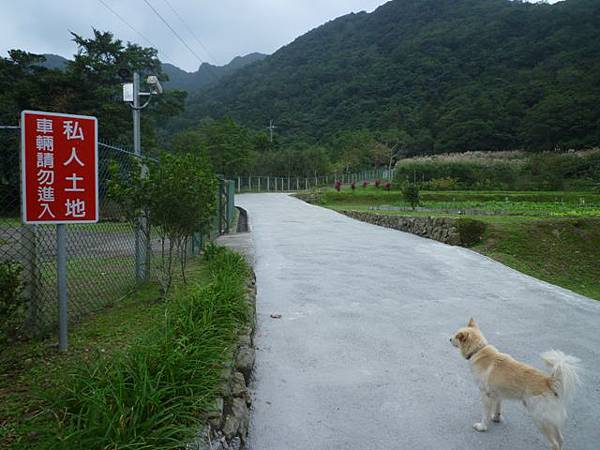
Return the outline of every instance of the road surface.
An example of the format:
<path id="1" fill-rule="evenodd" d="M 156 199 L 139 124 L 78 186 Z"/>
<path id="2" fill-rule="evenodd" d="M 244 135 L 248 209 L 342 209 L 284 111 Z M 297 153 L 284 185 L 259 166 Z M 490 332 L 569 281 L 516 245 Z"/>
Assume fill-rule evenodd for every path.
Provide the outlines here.
<path id="1" fill-rule="evenodd" d="M 456 450 L 475 449 L 547 449 L 546 443 L 518 402 L 505 405 L 506 423 L 492 426 L 488 433 L 476 433 L 471 426 L 480 419 L 479 395 L 466 362 L 449 342 L 450 335 L 473 315 L 492 345 L 542 369 L 539 353 L 557 348 L 582 359 L 585 366 L 584 383 L 576 398 L 566 430 L 566 449 L 595 450 L 600 449 L 600 303 L 524 275 L 466 249 L 446 245 L 401 232 L 363 223 L 281 194 L 250 194 L 238 196 L 237 203 L 249 212 L 254 247 L 258 292 L 258 346 L 250 443 L 251 450 L 372 449 Z M 283 315 L 281 319 L 271 319 L 272 312 Z"/>

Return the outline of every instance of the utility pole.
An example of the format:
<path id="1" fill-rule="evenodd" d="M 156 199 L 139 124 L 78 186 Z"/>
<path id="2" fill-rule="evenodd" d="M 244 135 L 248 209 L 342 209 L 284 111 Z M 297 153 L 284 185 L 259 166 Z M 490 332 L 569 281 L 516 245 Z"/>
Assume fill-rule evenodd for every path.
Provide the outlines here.
<path id="1" fill-rule="evenodd" d="M 133 125 L 133 135 L 134 153 L 140 160 L 142 155 L 141 148 L 141 110 L 148 106 L 153 95 L 157 95 L 162 93 L 163 89 L 157 77 L 155 76 L 149 76 L 145 82 L 151 87 L 150 92 L 140 92 L 140 77 L 139 72 L 134 71 L 132 75 L 133 83 L 127 83 L 123 85 L 123 101 L 128 102 L 132 109 Z M 147 278 L 149 274 L 150 240 L 150 236 L 147 236 L 147 228 L 146 217 L 142 216 L 138 218 L 135 229 L 135 272 L 137 281 L 139 282 Z M 122 78 L 126 78 L 132 74 L 126 69 L 120 69 L 119 74 Z M 146 102 L 142 105 L 139 98 L 143 96 L 147 98 Z M 147 176 L 147 169 L 142 167 L 142 177 Z"/>
<path id="2" fill-rule="evenodd" d="M 141 159 L 141 127 L 140 90 L 140 79 L 139 72 L 135 71 L 133 74 L 133 105 L 132 109 L 133 123 L 133 134 L 134 154 Z M 135 262 L 136 280 L 139 282 L 145 279 L 146 273 L 146 256 L 147 258 L 146 246 L 142 238 L 142 231 L 145 225 L 145 218 L 140 216 L 137 221 L 135 229 Z"/>
<path id="3" fill-rule="evenodd" d="M 274 122 L 271 118 L 269 126 L 267 128 L 270 132 L 270 141 L 272 144 L 273 140 L 273 133 L 276 128 L 277 128 L 274 124 Z"/>

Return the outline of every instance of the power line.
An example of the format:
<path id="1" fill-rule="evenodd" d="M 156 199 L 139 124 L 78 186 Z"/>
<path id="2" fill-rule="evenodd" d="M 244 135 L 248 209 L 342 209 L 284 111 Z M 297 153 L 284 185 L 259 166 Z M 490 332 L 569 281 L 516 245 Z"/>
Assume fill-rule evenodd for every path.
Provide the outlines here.
<path id="1" fill-rule="evenodd" d="M 171 63 L 175 65 L 174 61 L 171 58 L 146 36 L 135 28 L 108 4 L 103 0 L 97 0 L 105 7 L 115 16 L 122 22 L 143 39 L 159 52 L 165 57 L 164 59 Z"/>
<path id="2" fill-rule="evenodd" d="M 211 59 L 216 60 L 211 54 L 208 49 L 201 41 L 193 31 L 188 25 L 187 23 L 183 18 L 176 10 L 168 0 L 163 0 L 182 23 L 186 28 L 190 34 L 198 43 L 202 47 L 206 53 Z M 206 69 L 208 74 L 216 81 L 220 81 L 220 78 L 215 72 L 212 65 L 207 64 Z"/>
<path id="3" fill-rule="evenodd" d="M 163 17 L 152 5 L 148 0 L 143 0 L 152 10 L 160 19 L 172 32 L 181 42 L 198 60 L 201 64 L 203 61 L 197 54 L 187 43 L 167 21 Z"/>
<path id="4" fill-rule="evenodd" d="M 214 61 L 217 61 L 214 57 L 203 43 L 198 37 L 192 29 L 183 18 L 172 5 L 169 0 L 163 0 L 184 26 L 190 34 L 195 40 L 203 49 L 209 57 Z"/>

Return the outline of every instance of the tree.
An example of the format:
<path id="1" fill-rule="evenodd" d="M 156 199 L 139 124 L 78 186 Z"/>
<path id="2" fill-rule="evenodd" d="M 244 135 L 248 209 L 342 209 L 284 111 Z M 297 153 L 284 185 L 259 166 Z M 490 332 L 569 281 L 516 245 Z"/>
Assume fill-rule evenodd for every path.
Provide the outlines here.
<path id="1" fill-rule="evenodd" d="M 253 154 L 251 152 L 251 136 L 249 130 L 239 125 L 232 118 L 226 117 L 218 120 L 205 122 L 195 130 L 199 138 L 199 143 L 201 147 L 201 151 L 207 155 L 211 162 L 217 173 L 227 176 L 247 175 L 252 165 Z"/>
<path id="2" fill-rule="evenodd" d="M 395 128 L 391 128 L 378 133 L 376 138 L 378 145 L 380 157 L 384 158 L 388 171 L 388 176 L 391 181 L 391 171 L 394 163 L 399 157 L 402 152 L 406 150 L 410 139 L 408 134 L 403 130 Z"/>
<path id="3" fill-rule="evenodd" d="M 93 36 L 88 38 L 72 33 L 77 50 L 73 61 L 67 64 L 64 71 L 42 67 L 45 57 L 18 50 L 10 50 L 8 58 L 0 58 L 0 125 L 18 125 L 20 111 L 25 109 L 44 110 L 97 116 L 99 120 L 101 139 L 122 144 L 130 144 L 132 140 L 131 108 L 121 100 L 122 80 L 118 74 L 119 69 L 139 70 L 143 76 L 152 73 L 164 79 L 155 49 L 142 47 L 115 39 L 112 33 L 93 30 Z M 144 115 L 142 122 L 143 145 L 146 154 L 156 153 L 156 130 L 158 121 L 177 114 L 183 110 L 185 93 L 171 91 L 154 98 Z M 0 193 L 3 198 L 18 198 L 18 135 L 13 131 L 1 130 L 0 135 L 0 146 L 7 150 L 0 160 Z M 18 202 L 12 203 L 6 208 L 6 202 L 2 202 L 3 213 L 15 214 Z"/>
<path id="4" fill-rule="evenodd" d="M 158 229 L 161 240 L 161 255 L 163 279 L 163 293 L 169 290 L 172 280 L 172 272 L 173 250 L 177 251 L 181 267 L 181 272 L 185 282 L 185 268 L 187 260 L 187 244 L 194 233 L 202 233 L 206 234 L 209 230 L 216 210 L 216 199 L 217 181 L 207 157 L 192 154 L 178 155 L 163 153 L 158 164 L 150 171 L 149 178 L 150 193 L 149 204 L 151 223 Z"/>
<path id="5" fill-rule="evenodd" d="M 99 119 L 103 139 L 124 143 L 131 143 L 131 111 L 129 106 L 120 100 L 122 88 L 123 79 L 119 75 L 120 68 L 139 72 L 143 81 L 150 74 L 158 76 L 160 80 L 165 80 L 157 54 L 157 49 L 145 48 L 133 43 L 124 44 L 121 40 L 115 39 L 112 33 L 93 30 L 93 37 L 85 38 L 75 33 L 71 33 L 77 48 L 77 52 L 72 62 L 67 64 L 66 75 L 70 83 L 69 100 L 65 106 L 66 110 L 73 113 L 94 115 Z M 154 98 L 145 112 L 142 124 L 143 144 L 146 149 L 156 147 L 156 129 L 159 120 L 164 120 L 164 116 L 175 115 L 183 110 L 184 93 L 168 91 Z"/>
<path id="6" fill-rule="evenodd" d="M 140 217 L 144 219 L 140 222 L 146 225 L 142 229 L 147 241 L 150 237 L 153 229 L 157 230 L 161 241 L 161 255 L 160 262 L 162 291 L 165 296 L 171 286 L 173 274 L 173 260 L 175 255 L 178 257 L 184 282 L 189 239 L 196 233 L 208 234 L 216 209 L 216 199 L 217 181 L 209 161 L 205 156 L 194 154 L 171 154 L 163 153 L 159 162 L 147 159 L 140 161 L 136 159 L 125 167 L 114 164 L 110 167 L 109 197 L 120 205 L 127 218 L 132 224 L 137 226 Z"/>
<path id="7" fill-rule="evenodd" d="M 410 205 L 413 210 L 420 205 L 420 192 L 417 183 L 412 183 L 408 183 L 404 186 L 402 191 L 404 199 Z"/>

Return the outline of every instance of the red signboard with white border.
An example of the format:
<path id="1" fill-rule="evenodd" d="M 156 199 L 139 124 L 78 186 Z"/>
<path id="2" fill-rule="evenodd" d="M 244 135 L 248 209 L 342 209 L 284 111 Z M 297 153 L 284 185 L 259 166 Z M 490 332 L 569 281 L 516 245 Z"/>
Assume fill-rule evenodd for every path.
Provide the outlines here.
<path id="1" fill-rule="evenodd" d="M 24 110 L 21 115 L 21 165 L 22 187 L 22 219 L 25 224 L 97 223 L 99 219 L 98 157 L 98 126 L 96 117 Z"/>

